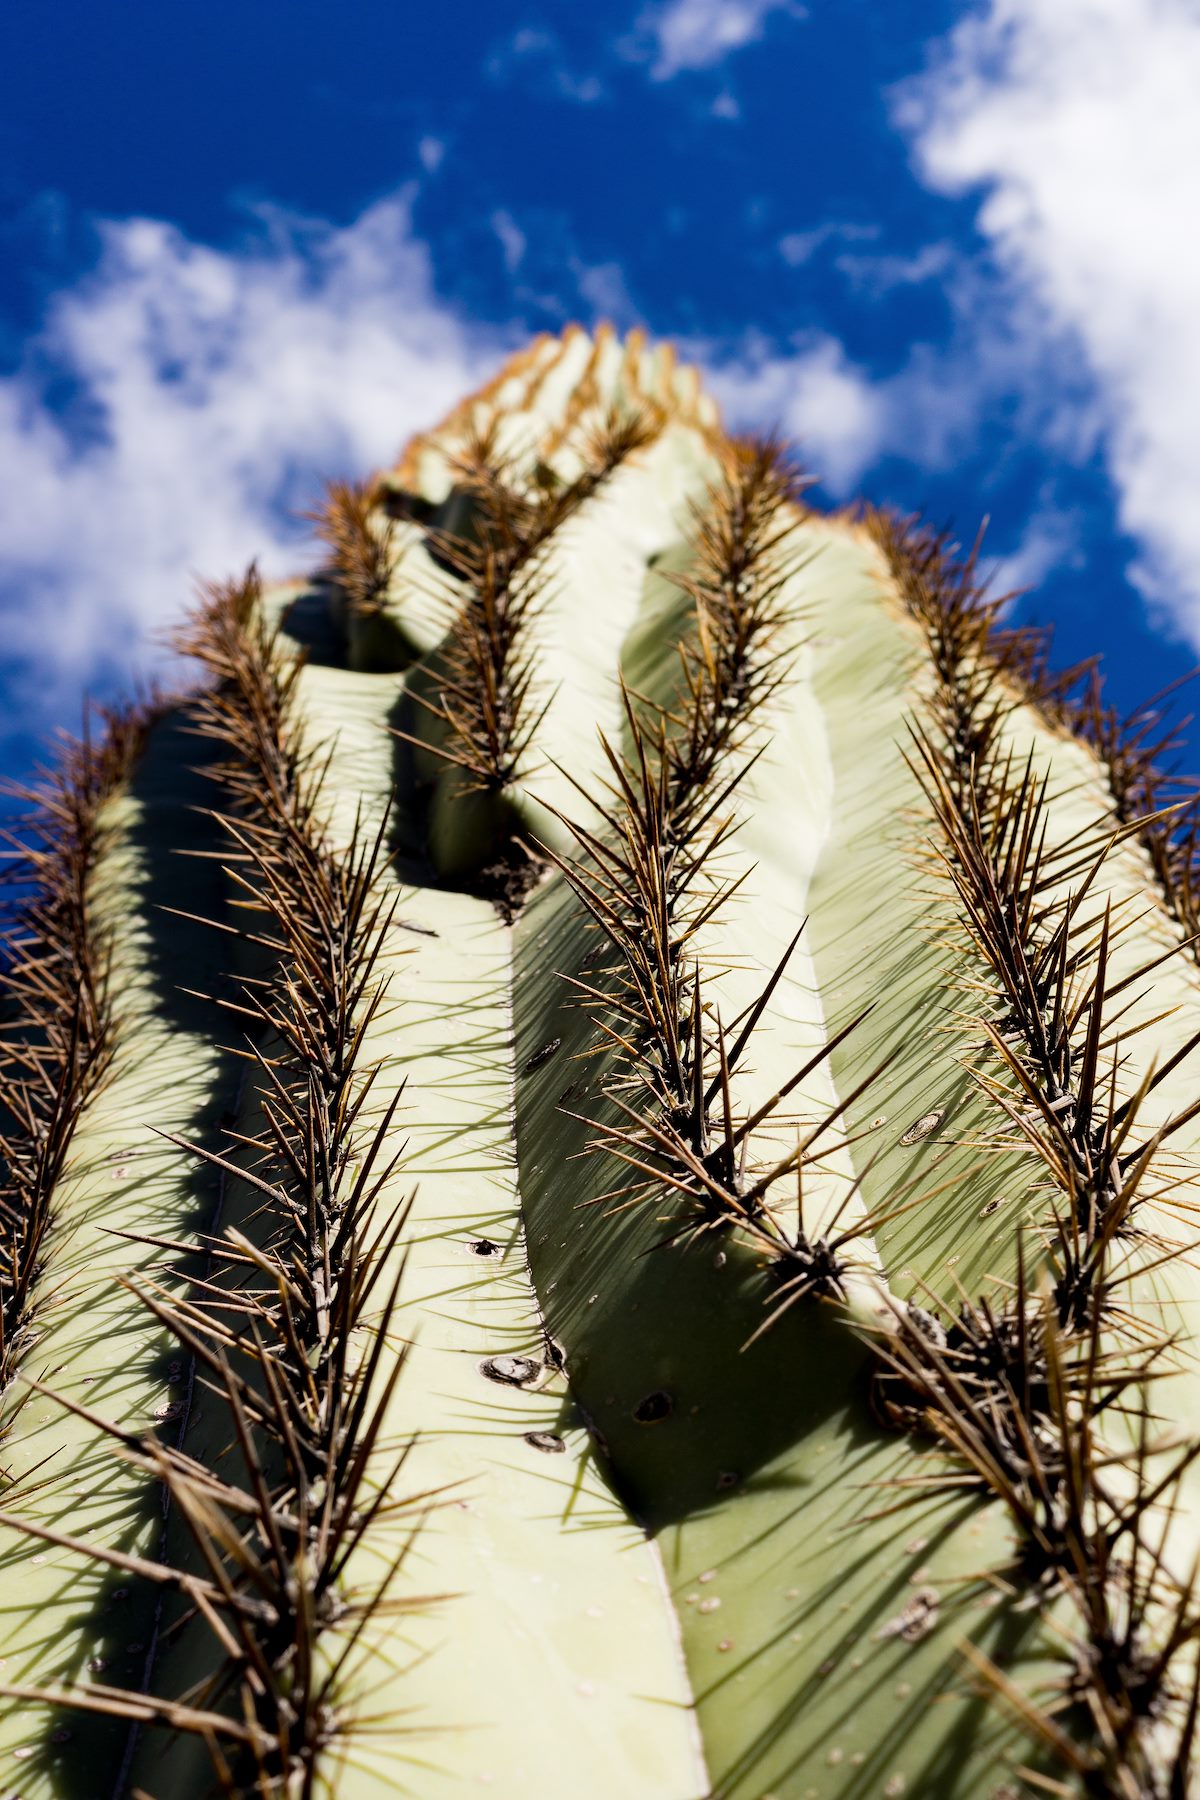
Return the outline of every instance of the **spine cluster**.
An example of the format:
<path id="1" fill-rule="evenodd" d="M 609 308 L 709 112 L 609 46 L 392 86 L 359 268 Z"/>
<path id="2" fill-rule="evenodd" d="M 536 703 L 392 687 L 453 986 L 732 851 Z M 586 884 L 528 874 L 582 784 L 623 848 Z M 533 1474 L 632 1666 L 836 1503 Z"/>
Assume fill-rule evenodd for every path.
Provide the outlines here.
<path id="1" fill-rule="evenodd" d="M 383 610 L 397 565 L 396 520 L 379 507 L 379 497 L 374 483 L 330 481 L 322 507 L 308 515 L 329 551 L 330 569 L 352 612 L 366 617 Z"/>
<path id="2" fill-rule="evenodd" d="M 1101 679 L 1094 669 L 1070 709 L 1070 724 L 1096 752 L 1107 770 L 1117 817 L 1123 823 L 1137 821 L 1137 837 L 1147 853 L 1169 911 L 1183 929 L 1195 957 L 1200 936 L 1200 803 L 1195 780 L 1170 773 L 1169 760 L 1181 747 L 1189 719 L 1171 720 L 1169 704 L 1178 682 L 1124 716 L 1103 701 Z"/>
<path id="3" fill-rule="evenodd" d="M 54 1190 L 66 1167 L 80 1110 L 103 1077 L 111 1057 L 115 1024 L 107 942 L 93 919 L 89 887 L 105 837 L 104 806 L 129 775 L 149 720 L 132 711 L 105 717 L 103 736 L 68 745 L 58 766 L 33 790 L 9 790 L 27 808 L 17 829 L 7 832 L 10 885 L 29 896 L 21 899 L 2 943 L 0 1050 L 0 1392 L 7 1386 L 29 1338 L 47 1234 L 52 1224 Z"/>
<path id="4" fill-rule="evenodd" d="M 1041 626 L 1002 627 L 998 621 L 1010 597 L 988 595 L 976 579 L 980 542 L 953 579 L 966 582 L 962 600 L 966 612 L 986 621 L 990 657 L 1011 685 L 1049 723 L 1076 736 L 1096 754 L 1107 774 L 1114 814 L 1145 849 L 1167 910 L 1183 929 L 1194 957 L 1200 953 L 1200 781 L 1174 773 L 1170 761 L 1183 747 L 1190 717 L 1173 716 L 1173 699 L 1195 672 L 1173 683 L 1125 715 L 1103 699 L 1103 677 L 1095 657 L 1057 671 L 1052 664 L 1052 628 Z M 948 569 L 953 561 L 947 538 L 919 522 L 867 508 L 866 523 L 886 553 L 903 544 L 905 565 L 923 581 L 934 568 Z"/>

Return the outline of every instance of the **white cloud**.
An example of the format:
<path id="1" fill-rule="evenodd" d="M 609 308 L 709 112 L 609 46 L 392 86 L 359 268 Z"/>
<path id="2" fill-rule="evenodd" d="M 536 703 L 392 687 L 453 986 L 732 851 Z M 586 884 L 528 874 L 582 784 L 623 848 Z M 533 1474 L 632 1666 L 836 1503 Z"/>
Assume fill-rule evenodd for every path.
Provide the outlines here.
<path id="1" fill-rule="evenodd" d="M 666 0 L 648 7 L 638 16 L 633 34 L 621 48 L 631 60 L 642 61 L 652 57 L 651 78 L 656 81 L 667 81 L 680 72 L 712 67 L 732 52 L 762 38 L 768 15 L 782 10 L 794 17 L 804 17 L 804 9 L 792 0 Z"/>
<path id="2" fill-rule="evenodd" d="M 847 495 L 883 447 L 889 427 L 887 396 L 847 359 L 842 345 L 828 336 L 817 334 L 798 340 L 790 353 L 782 353 L 764 341 L 750 337 L 732 357 L 691 345 L 690 352 L 708 363 L 708 380 L 728 423 L 735 429 L 777 429 L 796 444 L 801 459 L 835 495 Z"/>
<path id="3" fill-rule="evenodd" d="M 950 193 L 985 190 L 977 222 L 1011 278 L 1043 312 L 1050 326 L 1071 334 L 1083 353 L 1098 391 L 1108 463 L 1118 494 L 1120 522 L 1143 546 L 1134 577 L 1200 640 L 1200 387 L 1200 107 L 1200 10 L 1193 0 L 991 0 L 986 9 L 960 23 L 938 47 L 926 73 L 899 93 L 896 117 L 913 138 L 920 172 L 930 185 Z"/>
<path id="4" fill-rule="evenodd" d="M 509 342 L 500 332 L 466 325 L 437 294 L 428 250 L 412 235 L 408 191 L 378 203 L 344 229 L 264 209 L 235 253 L 193 242 L 164 222 L 146 219 L 101 224 L 99 264 L 53 300 L 21 370 L 0 382 L 0 488 L 20 501 L 8 510 L 0 552 L 0 606 L 6 655 L 28 671 L 30 707 L 59 708 L 83 681 L 101 684 L 147 665 L 147 642 L 187 604 L 193 576 L 229 574 L 257 555 L 270 574 L 288 574 L 306 555 L 307 529 L 294 513 L 315 498 L 324 474 L 365 472 L 393 458 L 409 433 L 431 423 L 494 366 Z M 54 402 L 66 386 L 74 396 L 65 413 Z"/>
<path id="5" fill-rule="evenodd" d="M 444 160 L 446 149 L 445 141 L 435 136 L 425 135 L 419 141 L 417 147 L 418 158 L 428 174 L 436 173 Z"/>
<path id="6" fill-rule="evenodd" d="M 984 427 L 1001 420 L 1014 442 L 1036 443 L 1076 465 L 1096 450 L 1094 409 L 1080 388 L 1078 365 L 1031 301 L 1024 302 L 967 260 L 950 262 L 943 281 L 953 323 L 949 339 L 938 346 L 915 341 L 896 370 L 880 375 L 855 360 L 840 339 L 819 331 L 797 333 L 785 344 L 750 331 L 740 342 L 694 340 L 680 347 L 705 368 L 709 384 L 735 429 L 776 429 L 797 443 L 802 460 L 838 498 L 849 497 L 882 459 L 895 457 L 915 470 L 946 471 L 977 455 Z M 1049 493 L 1039 500 L 1037 540 L 1020 545 L 1022 579 L 1031 579 L 1036 546 L 1039 578 L 1074 551 Z"/>

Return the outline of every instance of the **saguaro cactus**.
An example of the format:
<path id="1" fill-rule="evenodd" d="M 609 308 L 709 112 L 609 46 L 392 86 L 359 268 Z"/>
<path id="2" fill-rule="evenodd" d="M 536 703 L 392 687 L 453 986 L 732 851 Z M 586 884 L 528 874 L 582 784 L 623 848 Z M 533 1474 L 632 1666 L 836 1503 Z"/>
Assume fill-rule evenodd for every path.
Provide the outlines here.
<path id="1" fill-rule="evenodd" d="M 1156 703 L 1122 724 L 1089 671 L 1054 675 L 1042 636 L 1014 629 L 943 538 L 871 509 L 821 516 L 780 444 L 728 439 L 693 372 L 639 340 L 575 331 L 536 343 L 389 470 L 358 487 L 334 484 L 314 515 L 328 558 L 311 580 L 269 589 L 251 572 L 206 589 L 180 641 L 200 669 L 194 693 L 109 722 L 49 776 L 13 839 L 22 882 L 4 979 L 0 1220 L 0 1787 L 7 1796 L 469 1794 L 668 1800 L 1061 1794 L 1180 1800 L 1191 1792 L 1200 1695 L 1195 1217 L 1200 1136 L 1196 867 L 1189 792 L 1158 772 L 1169 735 Z"/>

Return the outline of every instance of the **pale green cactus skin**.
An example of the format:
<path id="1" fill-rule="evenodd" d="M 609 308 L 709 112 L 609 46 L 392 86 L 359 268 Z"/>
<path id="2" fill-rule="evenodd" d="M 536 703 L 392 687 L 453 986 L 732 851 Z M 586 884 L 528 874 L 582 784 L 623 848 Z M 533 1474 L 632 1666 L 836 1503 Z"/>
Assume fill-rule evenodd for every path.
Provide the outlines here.
<path id="1" fill-rule="evenodd" d="M 804 1127 L 836 1115 L 804 1177 L 808 1233 L 859 1226 L 840 1297 L 803 1296 L 760 1332 L 778 1292 L 762 1242 L 730 1229 L 664 1243 L 676 1215 L 667 1187 L 622 1206 L 627 1164 L 588 1145 L 619 1118 L 595 1017 L 572 984 L 596 970 L 601 937 L 557 861 L 579 857 L 569 818 L 599 833 L 607 744 L 637 760 L 619 683 L 644 707 L 680 708 L 680 643 L 695 640 L 695 602 L 670 578 L 696 569 L 696 529 L 727 464 L 715 408 L 667 351 L 575 331 L 534 346 L 377 481 L 376 500 L 405 495 L 387 588 L 370 607 L 351 607 L 334 570 L 262 595 L 281 668 L 301 659 L 290 724 L 324 766 L 318 822 L 333 855 L 379 829 L 397 846 L 374 883 L 397 906 L 378 942 L 359 1066 L 377 1072 L 359 1127 L 369 1137 L 405 1083 L 386 1141 L 395 1161 L 376 1204 L 412 1203 L 354 1344 L 361 1360 L 398 1278 L 383 1362 L 408 1349 L 368 1481 L 383 1482 L 399 1446 L 413 1444 L 397 1482 L 427 1502 L 373 1519 L 338 1575 L 344 1597 L 371 1596 L 392 1564 L 403 1612 L 371 1616 L 335 1687 L 334 1726 L 304 1778 L 220 1776 L 194 1733 L 86 1710 L 89 1681 L 180 1699 L 214 1670 L 213 1640 L 147 1572 L 97 1567 L 86 1546 L 196 1566 L 157 1483 L 114 1451 L 100 1419 L 137 1438 L 186 1426 L 185 1452 L 227 1473 L 230 1416 L 121 1275 L 204 1277 L 209 1236 L 232 1225 L 264 1245 L 273 1226 L 252 1183 L 190 1159 L 161 1132 L 234 1157 L 221 1120 L 250 1137 L 262 1128 L 262 1076 L 211 1001 L 279 977 L 268 950 L 238 943 L 237 854 L 217 819 L 213 747 L 188 736 L 188 699 L 164 711 L 129 782 L 110 799 L 89 905 L 112 968 L 113 1065 L 83 1110 L 52 1214 L 28 1343 L 0 1404 L 0 1682 L 23 1693 L 0 1702 L 0 1792 L 13 1797 L 236 1794 L 682 1800 L 853 1800 L 905 1794 L 962 1799 L 1044 1792 L 1124 1794 L 1023 1727 L 1011 1695 L 1043 1707 L 1062 1675 L 1070 1596 L 1020 1587 L 1012 1516 L 979 1482 L 947 1485 L 928 1438 L 894 1429 L 871 1399 L 881 1349 L 911 1304 L 950 1318 L 963 1298 L 1000 1302 L 1049 1215 L 1045 1171 L 985 1087 L 1001 1066 L 982 1022 L 997 1006 L 951 885 L 909 731 L 931 727 L 938 679 L 927 638 L 878 539 L 861 521 L 790 509 L 778 683 L 752 724 L 758 759 L 726 808 L 740 823 L 719 854 L 721 879 L 744 883 L 697 936 L 709 1006 L 730 1028 L 761 992 L 807 919 L 730 1090 L 743 1116 L 813 1059 L 814 1067 L 753 1145 L 761 1167 L 786 1153 Z M 411 696 L 435 690 L 448 624 L 470 584 L 444 557 L 446 536 L 475 528 L 459 462 L 474 431 L 524 480 L 540 463 L 566 485 L 581 472 L 580 430 L 612 409 L 651 410 L 656 428 L 564 520 L 534 559 L 541 592 L 525 637 L 536 728 L 503 792 L 479 792 L 438 752 L 450 739 Z M 1113 841 L 1094 879 L 1089 916 L 1116 909 L 1109 986 L 1164 958 L 1122 995 L 1117 1097 L 1179 1057 L 1143 1103 L 1141 1142 L 1194 1104 L 1198 969 L 1135 832 L 1120 838 L 1105 766 L 1080 738 L 1010 686 L 1001 739 L 1046 782 L 1049 848 Z M 1195 1338 L 1200 1275 L 1182 1249 L 1193 1239 L 1200 1120 L 1157 1147 L 1121 1307 L 1146 1332 L 1174 1340 L 1154 1361 L 1152 1405 L 1164 1440 L 1189 1441 L 1200 1406 Z M 1179 1478 L 1163 1561 L 1185 1583 L 1200 1548 L 1197 1461 Z M 480 884 L 514 830 L 551 859 L 510 905 Z M 530 1378 L 505 1385 L 484 1372 L 491 1358 L 529 1358 Z M 1107 1443 L 1131 1463 L 1137 1428 L 1115 1413 Z M 330 1669 L 351 1636 L 336 1618 L 317 1638 Z M 1166 1771 L 1179 1719 L 1146 1731 Z M 1003 1671 L 989 1684 L 963 1658 L 967 1641 Z M 1078 1715 L 1062 1715 L 1066 1743 L 1092 1743 Z M 73 1690 L 49 1712 L 32 1689 Z M 773 1203 L 796 1226 L 788 1182 Z"/>

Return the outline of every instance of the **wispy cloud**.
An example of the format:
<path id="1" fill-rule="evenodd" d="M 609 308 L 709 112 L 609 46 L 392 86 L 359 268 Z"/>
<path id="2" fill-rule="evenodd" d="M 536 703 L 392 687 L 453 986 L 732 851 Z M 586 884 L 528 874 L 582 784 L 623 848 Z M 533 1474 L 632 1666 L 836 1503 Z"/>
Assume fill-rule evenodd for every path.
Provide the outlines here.
<path id="1" fill-rule="evenodd" d="M 613 323 L 622 330 L 644 323 L 644 316 L 630 292 L 622 266 L 614 260 L 591 264 L 578 257 L 571 257 L 569 265 L 586 322 L 593 325 L 603 320 Z"/>
<path id="2" fill-rule="evenodd" d="M 1108 464 L 1117 491 L 1120 522 L 1143 546 L 1133 578 L 1200 642 L 1200 512 L 1195 497 L 1200 471 L 1200 250 L 1194 229 L 1200 162 L 1200 14 L 1190 0 L 991 0 L 986 10 L 961 22 L 936 49 L 927 72 L 897 95 L 897 118 L 915 145 L 918 169 L 930 186 L 953 194 L 981 190 L 978 225 L 1012 282 L 1039 308 L 1050 327 L 1069 333 L 1086 359 L 1097 394 Z"/>
<path id="3" fill-rule="evenodd" d="M 519 268 L 527 248 L 527 236 L 507 209 L 498 209 L 492 213 L 490 222 L 500 244 L 506 270 L 511 274 Z"/>
<path id="4" fill-rule="evenodd" d="M 256 556 L 270 576 L 290 574 L 311 554 L 308 530 L 299 516 L 329 473 L 363 472 L 393 458 L 406 436 L 430 423 L 489 373 L 522 333 L 464 320 L 438 293 L 428 248 L 413 233 L 408 189 L 339 227 L 263 207 L 249 217 L 240 243 L 217 249 L 153 218 L 101 222 L 95 266 L 54 296 L 19 369 L 0 383 L 0 484 L 21 503 L 9 509 L 0 546 L 0 616 L 8 681 L 26 717 L 61 714 L 83 682 L 102 691 L 156 665 L 155 638 L 186 609 L 195 577 L 233 572 Z M 835 492 L 848 491 L 888 436 L 890 412 L 886 390 L 874 387 L 833 338 L 811 334 L 782 347 L 751 336 L 732 344 L 697 346 L 732 424 L 785 429 Z M 585 317 L 639 318 L 620 264 L 565 256 L 564 267 Z M 509 213 L 491 219 L 511 270 L 524 262 L 524 234 Z"/>
<path id="5" fill-rule="evenodd" d="M 540 87 L 573 104 L 591 106 L 605 98 L 604 84 L 597 74 L 579 71 L 570 63 L 558 34 L 539 28 L 523 27 L 501 42 L 490 54 L 485 65 L 487 75 L 494 81 L 508 82 L 520 77 L 531 79 Z"/>
<path id="6" fill-rule="evenodd" d="M 843 252 L 835 258 L 835 266 L 856 290 L 879 298 L 900 287 L 917 286 L 933 280 L 942 280 L 952 272 L 958 259 L 952 243 L 942 241 L 923 245 L 910 254 Z"/>
<path id="7" fill-rule="evenodd" d="M 796 267 L 806 265 L 829 244 L 839 242 L 866 242 L 879 238 L 880 226 L 857 224 L 835 220 L 828 220 L 806 230 L 788 232 L 779 239 L 777 247 L 782 258 L 789 266 Z"/>
<path id="8" fill-rule="evenodd" d="M 51 713 L 84 681 L 102 686 L 146 665 L 148 640 L 184 608 L 195 574 L 226 574 L 256 555 L 273 575 L 291 571 L 308 535 L 295 513 L 314 498 L 323 474 L 364 471 L 394 457 L 406 436 L 433 421 L 509 347 L 503 333 L 465 323 L 437 293 L 428 250 L 412 233 L 409 192 L 380 202 L 344 229 L 263 210 L 236 251 L 214 249 L 149 218 L 101 224 L 96 268 L 55 298 L 20 370 L 0 383 L 0 487 L 21 502 L 9 509 L 0 550 L 0 606 L 6 655 L 28 687 L 27 705 Z"/>
<path id="9" fill-rule="evenodd" d="M 670 80 L 680 72 L 712 68 L 730 54 L 762 38 L 769 15 L 783 11 L 795 18 L 803 17 L 805 9 L 793 0 L 663 0 L 642 10 L 631 34 L 620 47 L 629 60 L 650 62 L 650 77 L 656 81 Z"/>

